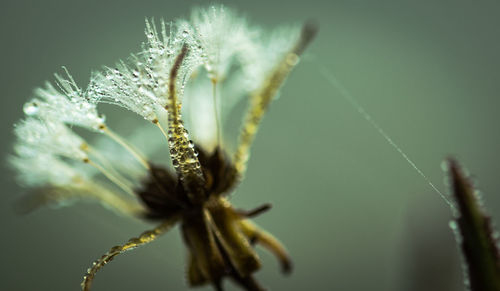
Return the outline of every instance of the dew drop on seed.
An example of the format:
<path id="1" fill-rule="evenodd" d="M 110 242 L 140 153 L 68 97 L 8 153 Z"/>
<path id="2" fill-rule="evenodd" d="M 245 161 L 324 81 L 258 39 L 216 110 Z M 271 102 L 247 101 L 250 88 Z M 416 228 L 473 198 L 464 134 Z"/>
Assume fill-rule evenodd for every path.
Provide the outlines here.
<path id="1" fill-rule="evenodd" d="M 31 103 L 26 103 L 23 108 L 24 113 L 27 115 L 32 116 L 38 113 L 39 109 L 38 104 L 34 102 L 29 102 Z"/>
<path id="2" fill-rule="evenodd" d="M 105 115 L 101 114 L 98 114 L 97 116 L 97 120 L 102 123 L 104 123 L 106 118 L 105 119 Z"/>
<path id="3" fill-rule="evenodd" d="M 132 80 L 134 81 L 138 81 L 139 79 L 139 72 L 137 70 L 133 70 L 132 73 L 132 77 L 133 75 Z"/>

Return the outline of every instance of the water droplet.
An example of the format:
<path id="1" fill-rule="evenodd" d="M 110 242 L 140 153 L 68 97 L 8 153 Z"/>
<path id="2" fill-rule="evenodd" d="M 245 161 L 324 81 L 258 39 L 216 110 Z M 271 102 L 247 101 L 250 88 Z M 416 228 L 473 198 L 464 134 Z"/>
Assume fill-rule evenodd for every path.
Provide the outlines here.
<path id="1" fill-rule="evenodd" d="M 151 114 L 152 110 L 153 111 L 152 107 L 146 104 L 147 105 L 143 105 L 142 110 L 143 115 L 147 115 Z"/>
<path id="2" fill-rule="evenodd" d="M 98 114 L 97 119 L 100 123 L 104 123 L 105 121 L 105 115 L 101 114 Z"/>
<path id="3" fill-rule="evenodd" d="M 39 110 L 39 107 L 37 103 L 35 102 L 29 102 L 24 105 L 23 110 L 25 114 L 31 116 L 37 114 Z"/>
<path id="4" fill-rule="evenodd" d="M 297 65 L 300 59 L 300 58 L 297 54 L 291 53 L 286 57 L 286 63 L 287 61 L 288 65 L 293 66 Z"/>
<path id="5" fill-rule="evenodd" d="M 135 70 L 132 71 L 132 77 L 133 75 L 132 80 L 134 81 L 138 81 L 139 79 L 139 71 Z"/>

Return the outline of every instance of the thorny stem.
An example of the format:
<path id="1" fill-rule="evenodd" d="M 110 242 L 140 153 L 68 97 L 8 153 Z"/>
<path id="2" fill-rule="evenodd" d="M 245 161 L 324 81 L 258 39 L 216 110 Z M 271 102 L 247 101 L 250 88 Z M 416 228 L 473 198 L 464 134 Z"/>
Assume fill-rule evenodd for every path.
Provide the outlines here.
<path id="1" fill-rule="evenodd" d="M 460 247 L 467 265 L 467 271 L 471 289 L 473 291 L 496 291 L 500 290 L 500 253 L 496 241 L 493 236 L 493 231 L 491 227 L 491 219 L 485 214 L 475 190 L 463 173 L 458 164 L 455 160 L 449 158 L 448 163 L 449 173 L 452 183 L 452 190 L 457 206 L 457 210 L 455 214 L 455 221 L 458 226 L 459 236 L 458 243 Z"/>

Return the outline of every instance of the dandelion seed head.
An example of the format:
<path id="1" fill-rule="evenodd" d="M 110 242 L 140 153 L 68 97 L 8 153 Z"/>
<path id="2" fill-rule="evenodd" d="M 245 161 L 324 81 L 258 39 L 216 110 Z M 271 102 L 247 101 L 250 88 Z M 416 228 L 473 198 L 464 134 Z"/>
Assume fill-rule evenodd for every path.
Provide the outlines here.
<path id="1" fill-rule="evenodd" d="M 208 9 L 194 8 L 190 19 L 167 23 L 162 20 L 158 26 L 153 20 L 146 20 L 146 40 L 142 45 L 142 51 L 131 55 L 127 60 L 119 61 L 114 67 L 107 67 L 102 71 L 93 73 L 88 92 L 90 99 L 105 103 L 112 103 L 128 109 L 151 121 L 159 119 L 159 115 L 165 114 L 170 77 L 170 72 L 176 57 L 184 44 L 190 49 L 179 69 L 176 85 L 179 101 L 195 108 L 185 108 L 186 119 L 193 123 L 193 132 L 197 132 L 204 141 L 208 141 L 207 129 L 214 140 L 213 112 L 207 114 L 212 102 L 212 83 L 217 82 L 222 112 L 218 113 L 224 119 L 237 102 L 254 90 L 267 77 L 267 73 L 291 46 L 301 30 L 297 27 L 286 27 L 268 35 L 263 33 L 259 28 L 250 27 L 244 17 L 223 6 L 214 6 Z"/>
<path id="2" fill-rule="evenodd" d="M 258 55 L 258 44 L 252 39 L 258 32 L 250 29 L 245 18 L 229 9 L 222 6 L 213 6 L 209 9 L 194 9 L 189 22 L 180 20 L 179 25 L 183 27 L 185 32 L 188 32 L 196 38 L 196 44 L 200 49 L 204 68 L 208 73 L 208 77 L 214 80 L 222 80 L 226 78 L 233 63 L 236 62 L 246 63 L 247 59 L 251 59 L 255 60 Z"/>
<path id="3" fill-rule="evenodd" d="M 23 108 L 26 115 L 31 116 L 40 116 L 46 119 L 57 120 L 71 125 L 75 125 L 94 130 L 98 130 L 101 125 L 105 123 L 105 117 L 97 112 L 96 98 L 90 98 L 88 93 L 83 91 L 77 87 L 72 78 L 65 79 L 58 75 L 56 75 L 58 89 L 48 82 L 46 83 L 44 88 L 39 88 L 34 91 L 35 98 L 26 103 Z"/>
<path id="4" fill-rule="evenodd" d="M 114 68 L 106 67 L 103 72 L 95 72 L 91 82 L 93 97 L 102 102 L 112 103 L 126 108 L 142 116 L 147 120 L 154 121 L 167 105 L 168 85 L 170 78 L 170 70 L 174 64 L 175 58 L 185 43 L 193 43 L 192 38 L 178 31 L 167 33 L 167 24 L 162 21 L 160 25 L 160 34 L 152 21 L 146 19 L 146 31 L 147 41 L 142 45 L 143 51 L 130 56 L 128 60 L 118 62 Z M 179 70 L 176 86 L 181 89 L 177 92 L 181 97 L 184 88 L 194 68 L 200 64 L 200 55 L 195 51 L 190 51 Z"/>
<path id="5" fill-rule="evenodd" d="M 20 184 L 31 187 L 42 187 L 47 185 L 60 186 L 58 187 L 74 184 L 75 180 L 86 180 L 89 174 L 80 167 L 79 167 L 64 161 L 53 155 L 45 153 L 37 153 L 35 154 L 26 147 L 16 147 L 16 153 L 19 155 L 8 158 L 11 166 L 17 169 L 18 175 L 17 179 Z M 50 167 L 50 172 L 46 169 Z"/>
<path id="6" fill-rule="evenodd" d="M 55 74 L 56 81 L 36 90 L 33 98 L 22 107 L 27 117 L 15 126 L 16 143 L 9 163 L 17 170 L 20 184 L 47 189 L 34 204 L 50 201 L 66 206 L 65 202 L 90 198 L 119 213 L 152 220 L 162 220 L 162 224 L 153 230 L 112 249 L 89 268 L 82 284 L 83 290 L 88 290 L 96 272 L 120 253 L 151 241 L 180 221 L 190 256 L 200 258 L 189 263 L 188 279 L 192 285 L 212 283 L 218 290 L 222 277 L 231 277 L 246 289 L 261 290 L 252 276 L 260 267 L 260 261 L 250 242 L 260 241 L 278 257 L 285 272 L 290 271 L 290 260 L 283 246 L 271 235 L 261 231 L 247 219 L 247 214 L 236 211 L 226 198 L 244 175 L 249 150 L 262 117 L 284 81 L 298 60 L 298 56 L 314 36 L 314 31 L 299 32 L 298 28 L 282 29 L 273 34 L 266 34 L 259 28 L 249 26 L 244 17 L 222 6 L 213 6 L 207 9 L 195 8 L 189 19 L 172 22 L 146 20 L 145 38 L 140 51 L 113 65 L 92 73 L 87 88 L 79 87 L 64 67 L 65 75 Z M 144 127 L 137 128 L 135 133 L 125 137 L 111 129 L 96 109 L 100 103 L 113 104 L 128 109 L 148 121 L 156 136 Z M 232 152 L 226 148 L 226 136 L 222 132 L 235 105 L 248 96 L 249 106 L 238 141 L 238 148 Z M 95 139 L 84 139 L 72 129 L 76 125 L 97 134 Z M 166 166 L 154 154 L 159 148 L 163 158 L 171 158 Z"/>
<path id="7" fill-rule="evenodd" d="M 27 118 L 15 126 L 15 130 L 14 131 L 18 139 L 18 144 L 21 145 L 32 148 L 33 152 L 43 153 L 45 154 L 61 156 L 71 159 L 82 160 L 88 156 L 83 149 L 85 141 L 62 123 L 56 120 L 52 121 L 33 118 Z"/>
<path id="8" fill-rule="evenodd" d="M 88 144 L 70 128 L 76 126 L 103 133 L 107 127 L 104 116 L 97 111 L 99 103 L 109 103 L 123 107 L 165 128 L 169 117 L 167 113 L 170 75 L 176 59 L 183 47 L 188 49 L 174 79 L 178 105 L 188 128 L 194 141 L 189 144 L 193 147 L 195 143 L 210 152 L 220 143 L 217 139 L 218 123 L 225 124 L 230 113 L 237 103 L 249 96 L 266 80 L 268 73 L 273 67 L 293 45 L 299 34 L 298 27 L 281 28 L 272 33 L 264 33 L 261 28 L 249 25 L 245 17 L 221 5 L 193 9 L 189 19 L 182 19 L 172 22 L 146 20 L 145 33 L 146 37 L 139 52 L 132 54 L 125 60 L 120 60 L 113 66 L 94 71 L 86 88 L 79 87 L 69 72 L 63 67 L 64 74 L 55 74 L 55 83 L 46 82 L 44 86 L 35 90 L 33 98 L 23 106 L 27 118 L 16 125 L 15 132 L 18 140 L 15 146 L 16 156 L 12 158 L 12 165 L 24 176 L 28 176 L 33 168 L 34 177 L 40 177 L 43 170 L 52 173 L 71 167 L 81 167 L 81 161 L 89 161 Z M 94 154 L 105 158 L 107 166 L 99 164 L 108 174 L 116 169 L 127 177 L 132 177 L 130 184 L 137 184 L 146 172 L 128 159 L 119 157 L 128 151 L 118 147 L 115 141 L 102 138 L 93 143 Z M 155 139 L 148 135 L 148 147 L 153 143 L 157 149 L 161 136 Z M 54 162 L 59 168 L 41 166 L 44 162 Z M 33 179 L 50 183 L 56 179 Z M 198 164 L 195 156 L 187 160 Z M 179 161 L 173 160 L 174 166 Z M 146 152 L 147 159 L 151 153 Z"/>

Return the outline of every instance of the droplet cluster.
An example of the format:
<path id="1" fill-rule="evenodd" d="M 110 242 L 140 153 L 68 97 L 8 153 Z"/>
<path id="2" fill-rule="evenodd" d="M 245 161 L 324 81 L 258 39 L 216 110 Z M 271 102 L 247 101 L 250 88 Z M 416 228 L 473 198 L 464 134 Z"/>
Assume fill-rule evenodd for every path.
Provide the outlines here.
<path id="1" fill-rule="evenodd" d="M 169 122 L 170 126 L 168 130 L 168 141 L 172 163 L 177 173 L 179 178 L 188 192 L 193 192 L 197 194 L 204 185 L 204 178 L 200 163 L 198 159 L 198 154 L 194 147 L 194 142 L 190 140 L 188 130 L 184 128 L 184 126 L 180 118 L 175 122 L 174 122 L 172 114 L 168 116 L 170 120 Z"/>
<path id="2" fill-rule="evenodd" d="M 193 40 L 187 31 L 167 33 L 167 25 L 162 21 L 160 33 L 152 22 L 146 21 L 146 30 L 147 42 L 143 44 L 143 51 L 138 54 L 132 55 L 127 62 L 122 61 L 117 64 L 115 68 L 107 68 L 102 72 L 95 73 L 91 81 L 90 92 L 98 100 L 119 105 L 133 111 L 151 121 L 157 119 L 157 111 L 166 105 L 168 90 L 168 83 L 170 79 L 170 71 L 176 56 L 184 44 L 192 44 Z M 199 65 L 201 60 L 198 53 L 194 50 L 186 59 L 179 71 L 179 76 L 176 80 L 181 96 L 184 87 L 193 69 Z"/>
<path id="3" fill-rule="evenodd" d="M 97 113 L 97 100 L 89 91 L 85 91 L 78 87 L 70 74 L 66 72 L 67 74 L 66 79 L 56 73 L 56 85 L 58 88 L 47 82 L 44 88 L 39 88 L 34 91 L 35 97 L 24 105 L 23 109 L 26 115 L 40 118 L 48 120 L 52 122 L 60 122 L 72 125 L 76 125 L 93 130 L 99 130 L 100 125 L 105 124 L 105 117 Z"/>

